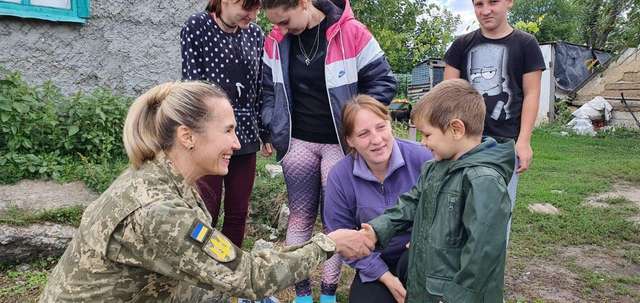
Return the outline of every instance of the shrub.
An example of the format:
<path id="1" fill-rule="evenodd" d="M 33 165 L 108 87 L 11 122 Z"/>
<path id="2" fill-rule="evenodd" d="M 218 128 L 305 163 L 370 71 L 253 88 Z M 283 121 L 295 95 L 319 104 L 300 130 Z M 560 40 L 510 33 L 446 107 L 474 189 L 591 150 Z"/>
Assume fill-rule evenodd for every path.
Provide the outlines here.
<path id="1" fill-rule="evenodd" d="M 17 72 L 9 72 L 0 68 L 0 167 L 0 182 L 11 183 L 21 179 L 52 178 L 58 180 L 82 179 L 92 188 L 101 191 L 116 177 L 125 166 L 126 158 L 122 142 L 122 129 L 131 98 L 115 95 L 107 90 L 99 89 L 88 94 L 78 93 L 68 97 L 61 94 L 59 89 L 49 82 L 39 86 L 29 86 Z"/>

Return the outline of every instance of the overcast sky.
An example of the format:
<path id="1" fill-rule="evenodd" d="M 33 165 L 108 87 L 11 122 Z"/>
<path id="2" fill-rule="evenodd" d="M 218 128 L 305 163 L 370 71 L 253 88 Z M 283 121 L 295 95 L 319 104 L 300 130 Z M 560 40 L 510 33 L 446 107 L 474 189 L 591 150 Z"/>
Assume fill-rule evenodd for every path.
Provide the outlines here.
<path id="1" fill-rule="evenodd" d="M 444 7 L 448 9 L 453 13 L 461 16 L 461 23 L 458 27 L 455 34 L 457 35 L 461 34 L 477 29 L 478 27 L 473 10 L 473 6 L 471 0 L 430 0 L 439 4 Z"/>

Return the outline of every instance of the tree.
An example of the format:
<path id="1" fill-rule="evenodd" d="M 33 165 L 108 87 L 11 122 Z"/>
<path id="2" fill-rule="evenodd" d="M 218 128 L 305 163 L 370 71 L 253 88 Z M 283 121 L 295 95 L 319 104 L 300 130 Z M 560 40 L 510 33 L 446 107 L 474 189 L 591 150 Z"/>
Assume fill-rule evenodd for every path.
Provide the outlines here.
<path id="1" fill-rule="evenodd" d="M 543 15 L 539 17 L 537 21 L 526 22 L 524 21 L 517 21 L 514 25 L 515 28 L 520 30 L 525 31 L 534 35 L 538 33 L 540 30 L 540 25 L 544 19 L 544 15 Z"/>
<path id="2" fill-rule="evenodd" d="M 633 31 L 634 25 L 637 29 L 637 24 L 640 20 L 638 18 L 638 11 L 640 4 L 638 0 L 578 0 L 584 7 L 584 13 L 582 17 L 581 29 L 584 41 L 588 46 L 595 48 L 604 48 L 614 46 L 620 47 L 624 45 L 624 41 L 609 41 L 609 37 L 612 33 L 616 33 L 618 37 L 625 37 L 624 33 L 628 30 Z M 638 37 L 628 37 L 638 43 Z"/>
<path id="3" fill-rule="evenodd" d="M 525 1 L 514 1 L 514 7 L 510 13 L 509 18 L 510 23 L 521 29 L 525 30 L 533 34 L 540 42 L 563 41 L 577 43 L 581 43 L 583 38 L 579 35 L 577 30 L 581 22 L 579 11 L 581 6 L 570 0 L 529 0 Z M 538 26 L 536 32 L 534 24 Z"/>
<path id="4" fill-rule="evenodd" d="M 417 26 L 411 47 L 414 65 L 428 58 L 442 58 L 447 49 L 448 45 L 455 39 L 454 33 L 457 26 L 460 22 L 460 15 L 454 15 L 448 10 L 440 7 L 434 4 L 430 4 L 426 7 L 426 11 L 421 16 L 421 21 L 418 22 Z"/>
<path id="5" fill-rule="evenodd" d="M 591 47 L 616 51 L 628 47 L 636 47 L 640 42 L 640 0 L 529 0 L 527 1 L 516 1 L 514 7 L 509 16 L 510 22 L 515 25 L 520 24 L 525 30 L 535 23 L 539 17 L 544 17 L 538 24 L 539 31 L 533 33 L 539 41 L 564 41 L 587 45 Z"/>
<path id="6" fill-rule="evenodd" d="M 607 43 L 607 47 L 615 50 L 619 50 L 630 47 L 640 47 L 640 0 L 636 0 L 633 6 L 629 8 L 629 10 L 623 14 L 618 22 L 618 24 L 610 34 Z"/>
<path id="7" fill-rule="evenodd" d="M 358 20 L 365 24 L 376 38 L 384 51 L 395 73 L 405 73 L 410 72 L 415 63 L 419 62 L 429 57 L 443 57 L 447 45 L 454 39 L 453 33 L 460 22 L 459 16 L 455 16 L 449 11 L 425 0 L 351 0 L 352 6 Z"/>

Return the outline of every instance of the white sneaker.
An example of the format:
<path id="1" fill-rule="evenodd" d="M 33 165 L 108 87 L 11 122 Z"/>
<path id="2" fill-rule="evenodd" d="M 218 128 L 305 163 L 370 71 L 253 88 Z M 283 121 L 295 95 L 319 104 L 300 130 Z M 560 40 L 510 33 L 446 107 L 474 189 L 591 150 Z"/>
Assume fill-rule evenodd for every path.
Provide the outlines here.
<path id="1" fill-rule="evenodd" d="M 261 299 L 262 300 L 257 301 L 253 301 L 248 299 L 234 297 L 230 298 L 229 303 L 280 303 L 278 299 L 272 296 Z"/>

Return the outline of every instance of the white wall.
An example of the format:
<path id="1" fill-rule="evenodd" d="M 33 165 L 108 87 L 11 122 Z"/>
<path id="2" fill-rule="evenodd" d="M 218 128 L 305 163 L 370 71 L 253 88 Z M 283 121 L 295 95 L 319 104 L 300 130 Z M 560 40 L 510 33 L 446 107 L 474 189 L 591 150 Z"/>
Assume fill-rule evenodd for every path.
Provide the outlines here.
<path id="1" fill-rule="evenodd" d="M 542 72 L 541 82 L 541 86 L 539 107 L 535 125 L 537 126 L 541 123 L 549 121 L 549 113 L 553 114 L 554 110 L 553 106 L 555 99 L 555 82 L 553 76 L 553 54 L 554 52 L 552 44 L 548 44 L 539 46 L 542 52 L 546 67 L 546 70 Z"/>

